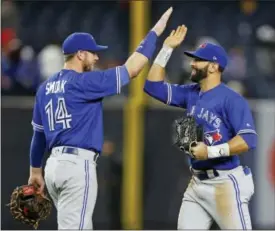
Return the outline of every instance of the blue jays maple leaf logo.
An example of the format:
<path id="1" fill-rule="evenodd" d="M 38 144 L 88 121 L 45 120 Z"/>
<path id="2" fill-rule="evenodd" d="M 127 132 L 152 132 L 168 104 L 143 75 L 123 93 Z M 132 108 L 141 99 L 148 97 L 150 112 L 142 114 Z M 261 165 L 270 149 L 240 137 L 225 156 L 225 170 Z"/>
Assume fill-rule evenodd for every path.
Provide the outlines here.
<path id="1" fill-rule="evenodd" d="M 219 131 L 219 129 L 215 129 L 217 130 L 209 131 L 204 133 L 204 140 L 207 145 L 211 146 L 222 140 L 222 136 Z"/>
<path id="2" fill-rule="evenodd" d="M 199 48 L 205 48 L 207 45 L 207 43 L 204 43 L 200 45 Z"/>

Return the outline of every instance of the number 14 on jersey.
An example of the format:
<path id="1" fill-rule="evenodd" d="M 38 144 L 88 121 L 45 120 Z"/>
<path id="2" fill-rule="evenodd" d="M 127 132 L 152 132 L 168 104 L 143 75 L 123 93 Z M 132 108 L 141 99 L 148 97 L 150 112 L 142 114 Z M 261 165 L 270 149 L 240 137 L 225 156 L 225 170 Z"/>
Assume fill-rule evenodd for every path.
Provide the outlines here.
<path id="1" fill-rule="evenodd" d="M 54 132 L 56 123 L 58 123 L 62 124 L 62 128 L 65 129 L 67 129 L 71 127 L 70 123 L 72 119 L 72 118 L 71 114 L 69 114 L 66 107 L 65 100 L 64 98 L 58 98 L 57 108 L 55 110 L 53 107 L 53 103 L 52 98 L 45 107 L 45 110 L 48 117 L 49 130 Z"/>

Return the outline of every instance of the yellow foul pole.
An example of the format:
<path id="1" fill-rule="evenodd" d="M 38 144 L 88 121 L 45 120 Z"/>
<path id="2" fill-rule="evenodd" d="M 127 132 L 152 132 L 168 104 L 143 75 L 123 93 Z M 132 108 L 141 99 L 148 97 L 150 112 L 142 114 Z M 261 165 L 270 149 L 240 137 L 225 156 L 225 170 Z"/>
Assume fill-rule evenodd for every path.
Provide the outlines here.
<path id="1" fill-rule="evenodd" d="M 138 77 L 133 80 L 130 84 L 130 97 L 124 109 L 124 127 L 123 150 L 123 166 L 122 199 L 122 229 L 142 229 L 143 211 L 143 159 L 144 137 L 144 117 L 145 95 L 143 91 L 144 82 L 146 75 L 148 72 L 148 66 L 143 70 Z M 130 3 L 130 52 L 133 53 L 149 31 L 148 23 L 149 5 L 149 1 L 136 1 L 132 0 Z"/>

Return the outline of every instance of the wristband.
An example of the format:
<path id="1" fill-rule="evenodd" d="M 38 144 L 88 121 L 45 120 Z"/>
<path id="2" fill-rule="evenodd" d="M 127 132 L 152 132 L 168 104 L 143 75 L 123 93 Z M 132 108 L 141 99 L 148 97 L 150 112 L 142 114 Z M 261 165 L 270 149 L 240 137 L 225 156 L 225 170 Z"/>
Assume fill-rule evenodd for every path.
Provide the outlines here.
<path id="1" fill-rule="evenodd" d="M 208 146 L 207 149 L 208 153 L 208 157 L 209 159 L 221 157 L 225 157 L 230 155 L 230 152 L 228 143 L 223 143 L 223 144 L 212 146 Z"/>
<path id="2" fill-rule="evenodd" d="M 170 58 L 173 51 L 173 48 L 169 47 L 164 45 L 161 50 L 158 54 L 154 62 L 154 64 L 157 64 L 164 68 L 165 68 L 166 65 Z"/>
<path id="3" fill-rule="evenodd" d="M 155 32 L 151 30 L 140 44 L 136 50 L 136 52 L 140 53 L 145 56 L 149 59 L 151 59 L 155 50 L 156 46 L 156 42 L 158 37 L 156 33 Z"/>

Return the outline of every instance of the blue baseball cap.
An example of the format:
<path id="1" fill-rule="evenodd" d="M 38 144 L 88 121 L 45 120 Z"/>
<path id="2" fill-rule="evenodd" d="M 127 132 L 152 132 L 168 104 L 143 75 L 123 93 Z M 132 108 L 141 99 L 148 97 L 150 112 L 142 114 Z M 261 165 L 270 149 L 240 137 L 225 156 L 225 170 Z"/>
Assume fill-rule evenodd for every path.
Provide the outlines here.
<path id="1" fill-rule="evenodd" d="M 64 41 L 62 45 L 63 54 L 71 54 L 75 53 L 80 50 L 94 52 L 105 50 L 109 47 L 96 44 L 96 42 L 94 38 L 91 34 L 87 33 L 80 32 L 76 32 L 68 36 Z"/>
<path id="2" fill-rule="evenodd" d="M 184 54 L 190 57 L 194 58 L 198 58 L 206 61 L 215 62 L 219 64 L 222 68 L 225 68 L 227 64 L 228 61 L 227 54 L 223 47 L 210 43 L 205 43 L 201 45 L 200 45 L 197 50 L 193 51 L 185 51 Z"/>

